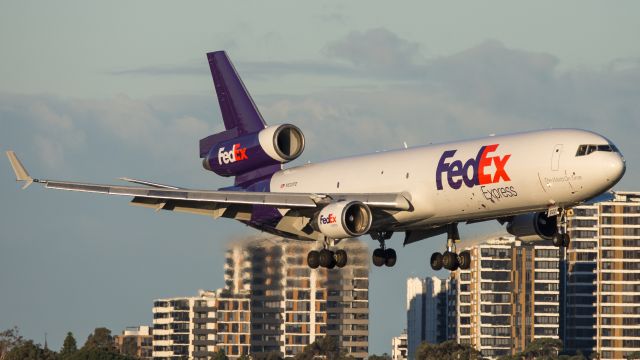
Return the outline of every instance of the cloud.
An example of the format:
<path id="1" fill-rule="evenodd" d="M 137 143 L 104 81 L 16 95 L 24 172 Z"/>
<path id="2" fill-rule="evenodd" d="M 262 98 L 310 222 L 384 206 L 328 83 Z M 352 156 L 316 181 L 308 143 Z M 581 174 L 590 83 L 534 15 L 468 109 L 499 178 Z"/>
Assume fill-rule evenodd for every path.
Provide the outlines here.
<path id="1" fill-rule="evenodd" d="M 487 41 L 455 54 L 427 59 L 421 56 L 417 45 L 382 28 L 352 33 L 326 46 L 327 53 L 342 64 L 319 61 L 299 62 L 266 62 L 242 63 L 241 74 L 270 74 L 283 77 L 288 73 L 323 77 L 338 74 L 350 75 L 357 86 L 361 74 L 369 73 L 384 79 L 375 87 L 336 86 L 306 94 L 288 94 L 280 87 L 273 87 L 273 93 L 255 96 L 255 100 L 266 120 L 271 124 L 288 122 L 299 125 L 307 137 L 307 148 L 303 159 L 316 161 L 351 154 L 399 148 L 405 141 L 411 146 L 487 135 L 546 128 L 573 127 L 595 130 L 611 138 L 627 156 L 629 167 L 623 185 L 639 181 L 640 176 L 632 165 L 640 162 L 640 155 L 635 149 L 635 136 L 640 130 L 640 62 L 625 58 L 597 69 L 579 69 L 559 70 L 559 60 L 553 55 L 508 48 L 498 41 Z M 139 100 L 122 95 L 109 99 L 59 99 L 54 97 L 0 94 L 0 113 L 3 119 L 29 119 L 26 123 L 13 123 L 18 127 L 33 125 L 41 137 L 33 146 L 50 155 L 50 161 L 66 161 L 68 152 L 89 149 L 102 161 L 111 161 L 93 147 L 97 143 L 106 145 L 121 144 L 118 155 L 126 156 L 127 152 L 135 152 L 138 157 L 172 165 L 178 171 L 192 171 L 196 162 L 197 142 L 200 138 L 223 129 L 215 96 L 163 96 Z M 352 49 L 347 45 L 366 41 L 370 42 Z M 49 144 L 43 141 L 42 134 L 51 139 Z M 76 141 L 76 149 L 67 145 Z"/>
<path id="2" fill-rule="evenodd" d="M 399 37 L 385 28 L 376 28 L 362 32 L 354 31 L 349 33 L 345 38 L 329 43 L 324 50 L 329 56 L 344 60 L 358 67 L 374 73 L 385 74 L 408 75 L 414 72 L 416 66 L 424 63 L 424 59 L 420 52 L 420 47 L 418 43 L 408 41 Z"/>

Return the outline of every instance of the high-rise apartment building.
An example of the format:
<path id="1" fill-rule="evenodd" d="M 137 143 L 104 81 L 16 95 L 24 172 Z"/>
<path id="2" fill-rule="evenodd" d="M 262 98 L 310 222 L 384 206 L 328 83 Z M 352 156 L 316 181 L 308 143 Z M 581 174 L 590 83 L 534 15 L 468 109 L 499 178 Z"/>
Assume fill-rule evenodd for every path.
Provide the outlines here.
<path id="1" fill-rule="evenodd" d="M 597 353 L 601 359 L 620 359 L 632 352 L 640 351 L 640 192 L 615 192 L 612 200 L 590 205 L 576 206 L 569 215 L 569 233 L 571 237 L 571 244 L 567 250 L 565 263 L 566 281 L 562 286 L 565 321 L 562 327 L 562 332 L 566 349 L 572 352 L 579 350 L 587 355 Z"/>
<path id="2" fill-rule="evenodd" d="M 472 345 L 486 357 L 493 358 L 516 353 L 536 338 L 558 338 L 559 308 L 559 249 L 545 242 L 523 243 L 511 237 L 490 240 L 483 244 L 474 246 L 470 249 L 472 260 L 470 269 L 453 273 L 457 290 L 457 338 L 460 343 Z"/>
<path id="3" fill-rule="evenodd" d="M 152 348 L 152 329 L 148 326 L 138 326 L 136 327 L 128 327 L 119 335 L 114 336 L 114 342 L 119 353 L 125 355 L 134 356 L 142 360 L 150 360 L 152 357 L 153 346 Z"/>
<path id="4" fill-rule="evenodd" d="M 407 334 L 406 330 L 400 335 L 392 338 L 392 343 L 391 360 L 408 360 L 407 347 Z"/>
<path id="5" fill-rule="evenodd" d="M 155 300 L 153 310 L 153 360 L 186 359 L 207 360 L 222 348 L 228 357 L 234 359 L 249 354 L 250 318 L 248 293 L 244 292 L 234 294 L 222 289 L 217 291 L 201 291 L 198 297 L 180 297 Z"/>
<path id="6" fill-rule="evenodd" d="M 416 351 L 420 343 L 424 341 L 431 343 L 439 343 L 445 341 L 448 337 L 448 288 L 449 280 L 440 279 L 436 277 L 424 278 L 411 277 L 407 281 L 407 351 L 409 359 L 413 359 Z"/>
<path id="7" fill-rule="evenodd" d="M 251 303 L 251 353 L 277 352 L 286 357 L 294 356 L 319 337 L 332 336 L 337 339 L 341 348 L 357 359 L 365 359 L 368 355 L 368 250 L 366 245 L 358 240 L 343 241 L 340 246 L 349 252 L 349 264 L 341 269 L 328 270 L 324 268 L 310 269 L 306 264 L 305 255 L 317 244 L 273 238 L 246 241 L 235 245 L 228 250 L 225 268 L 225 282 L 232 292 L 244 290 L 250 293 Z"/>

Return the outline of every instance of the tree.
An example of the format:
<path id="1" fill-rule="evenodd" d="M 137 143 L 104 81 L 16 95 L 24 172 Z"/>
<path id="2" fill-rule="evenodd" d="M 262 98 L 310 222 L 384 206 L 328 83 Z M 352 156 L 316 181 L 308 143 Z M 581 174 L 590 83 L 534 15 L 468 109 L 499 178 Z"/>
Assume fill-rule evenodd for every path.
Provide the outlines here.
<path id="1" fill-rule="evenodd" d="M 451 340 L 438 344 L 431 344 L 424 342 L 420 344 L 416 352 L 415 359 L 418 360 L 451 360 L 470 359 L 468 360 L 482 359 L 481 353 L 477 350 L 469 345 L 459 344 L 455 340 Z"/>
<path id="2" fill-rule="evenodd" d="M 316 356 L 324 357 L 329 360 L 337 360 L 354 359 L 349 355 L 347 355 L 340 349 L 339 344 L 336 338 L 331 336 L 328 336 L 314 340 L 314 343 L 307 345 L 302 352 L 298 353 L 294 358 L 296 360 L 312 360 L 316 358 Z"/>
<path id="3" fill-rule="evenodd" d="M 34 344 L 33 340 L 28 340 L 12 348 L 3 360 L 57 360 L 58 358 L 56 353 L 47 349 L 42 349 L 39 344 Z"/>
<path id="4" fill-rule="evenodd" d="M 640 359 L 640 351 L 635 351 L 637 352 L 633 352 L 626 355 L 625 358 L 626 360 L 639 359 Z"/>
<path id="5" fill-rule="evenodd" d="M 135 360 L 136 358 L 131 357 L 124 355 L 118 354 L 113 350 L 109 350 L 96 347 L 92 348 L 83 348 L 79 350 L 65 359 L 63 360 Z"/>
<path id="6" fill-rule="evenodd" d="M 255 360 L 283 360 L 283 359 L 280 352 L 278 351 L 270 351 L 272 352 L 256 353 L 251 355 L 251 357 Z"/>
<path id="7" fill-rule="evenodd" d="M 24 341 L 23 337 L 19 334 L 19 330 L 17 326 L 14 326 L 13 328 L 0 332 L 0 360 L 4 360 L 8 353 L 15 347 L 22 344 Z"/>
<path id="8" fill-rule="evenodd" d="M 224 350 L 225 349 L 219 349 L 212 358 L 212 360 L 228 360 L 228 358 Z"/>
<path id="9" fill-rule="evenodd" d="M 110 330 L 104 327 L 100 327 L 95 329 L 93 334 L 89 335 L 87 340 L 82 349 L 92 349 L 96 348 L 111 351 L 115 349 L 115 344 Z"/>
<path id="10" fill-rule="evenodd" d="M 63 345 L 61 349 L 59 354 L 61 359 L 65 359 L 76 352 L 77 352 L 77 344 L 72 332 L 68 332 L 67 335 L 64 340 Z"/>
<path id="11" fill-rule="evenodd" d="M 391 357 L 386 353 L 381 354 L 383 355 L 378 355 L 374 354 L 369 356 L 368 359 L 369 360 L 391 360 Z"/>
<path id="12" fill-rule="evenodd" d="M 556 358 L 558 353 L 562 350 L 562 341 L 558 339 L 540 338 L 541 339 L 536 339 L 527 345 L 525 349 L 522 351 L 521 356 L 527 359 L 551 359 Z"/>
<path id="13" fill-rule="evenodd" d="M 123 339 L 122 347 L 121 352 L 126 355 L 133 356 L 137 356 L 138 350 L 138 345 L 137 340 L 135 337 L 129 336 L 125 336 Z"/>

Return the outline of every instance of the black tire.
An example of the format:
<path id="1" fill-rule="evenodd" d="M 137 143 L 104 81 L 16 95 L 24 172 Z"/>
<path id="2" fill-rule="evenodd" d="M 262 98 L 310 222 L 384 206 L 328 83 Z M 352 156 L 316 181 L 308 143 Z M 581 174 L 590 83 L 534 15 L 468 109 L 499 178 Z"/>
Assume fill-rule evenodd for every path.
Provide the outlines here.
<path id="1" fill-rule="evenodd" d="M 373 264 L 378 267 L 379 267 L 385 264 L 385 253 L 383 249 L 379 248 L 373 251 L 372 260 Z"/>
<path id="2" fill-rule="evenodd" d="M 333 258 L 333 252 L 329 250 L 325 249 L 324 249 L 319 252 L 319 262 L 320 266 L 327 268 L 329 268 L 330 264 L 335 262 Z"/>
<path id="3" fill-rule="evenodd" d="M 388 247 L 385 251 L 385 265 L 388 267 L 392 267 L 396 264 L 397 260 L 397 255 L 394 249 Z"/>
<path id="4" fill-rule="evenodd" d="M 570 237 L 568 233 L 566 233 L 562 235 L 562 246 L 565 246 L 563 247 L 568 248 L 570 243 Z"/>
<path id="5" fill-rule="evenodd" d="M 347 263 L 348 259 L 347 253 L 344 249 L 340 249 L 335 251 L 335 258 L 336 266 L 340 268 L 344 267 Z"/>
<path id="6" fill-rule="evenodd" d="M 462 251 L 458 256 L 458 258 L 459 268 L 463 270 L 467 270 L 470 268 L 471 264 L 471 254 L 467 251 Z"/>
<path id="7" fill-rule="evenodd" d="M 307 263 L 310 268 L 314 269 L 318 268 L 320 264 L 320 258 L 319 260 L 320 253 L 317 251 L 313 250 L 308 253 L 307 259 Z"/>
<path id="8" fill-rule="evenodd" d="M 436 271 L 438 271 L 442 269 L 443 265 L 443 255 L 437 252 L 432 254 L 430 261 L 431 268 Z"/>
<path id="9" fill-rule="evenodd" d="M 563 234 L 562 234 L 558 232 L 555 236 L 552 237 L 552 241 L 553 245 L 557 247 L 561 247 L 563 243 Z"/>
<path id="10" fill-rule="evenodd" d="M 336 260 L 332 257 L 330 260 L 330 261 L 327 267 L 325 268 L 330 269 L 334 269 L 336 266 Z"/>
<path id="11" fill-rule="evenodd" d="M 447 251 L 443 255 L 443 267 L 448 270 L 453 271 L 454 271 L 458 269 L 458 261 L 457 256 L 455 253 Z"/>

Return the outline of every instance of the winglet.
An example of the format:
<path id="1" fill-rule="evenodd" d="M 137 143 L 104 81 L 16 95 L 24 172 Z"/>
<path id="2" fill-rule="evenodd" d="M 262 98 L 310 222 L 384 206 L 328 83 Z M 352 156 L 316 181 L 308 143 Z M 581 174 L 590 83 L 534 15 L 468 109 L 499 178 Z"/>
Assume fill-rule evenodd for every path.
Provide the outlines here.
<path id="1" fill-rule="evenodd" d="M 25 183 L 21 189 L 25 189 L 34 182 L 34 179 L 30 176 L 25 168 L 21 162 L 16 155 L 14 151 L 5 151 L 12 167 L 16 177 L 16 181 L 24 181 Z"/>

